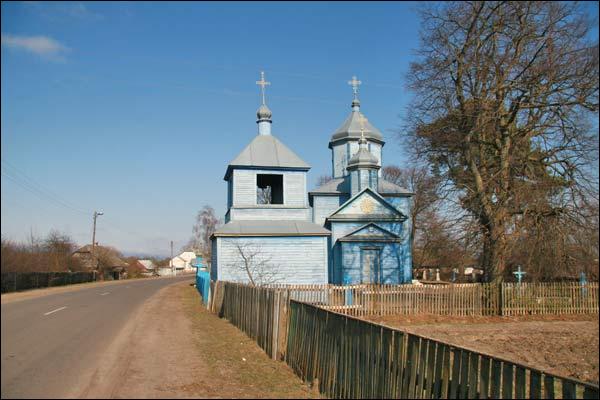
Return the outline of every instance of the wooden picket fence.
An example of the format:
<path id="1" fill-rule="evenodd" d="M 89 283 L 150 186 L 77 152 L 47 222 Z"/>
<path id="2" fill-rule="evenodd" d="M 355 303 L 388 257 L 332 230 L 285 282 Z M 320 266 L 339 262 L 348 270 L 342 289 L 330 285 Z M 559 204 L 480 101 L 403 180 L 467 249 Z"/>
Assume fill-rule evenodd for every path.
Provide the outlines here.
<path id="1" fill-rule="evenodd" d="M 549 283 L 511 283 L 493 284 L 483 283 L 439 285 L 272 285 L 267 287 L 287 291 L 290 299 L 318 305 L 330 310 L 354 316 L 419 315 L 425 314 L 455 316 L 510 316 L 534 314 L 573 314 L 598 313 L 598 282 L 589 282 L 584 285 L 572 282 L 551 282 Z"/>
<path id="2" fill-rule="evenodd" d="M 496 357 L 462 348 L 423 336 L 412 334 L 321 308 L 317 306 L 291 300 L 290 307 L 286 361 L 302 379 L 318 386 L 320 392 L 331 398 L 528 398 L 598 399 L 598 386 L 555 375 Z"/>
<path id="3" fill-rule="evenodd" d="M 321 393 L 334 398 L 540 398 L 598 398 L 598 386 L 555 375 L 493 356 L 465 349 L 423 336 L 416 335 L 357 318 L 368 313 L 344 306 L 350 300 L 370 313 L 405 312 L 454 312 L 448 308 L 454 305 L 463 316 L 473 312 L 498 312 L 497 306 L 504 304 L 506 298 L 487 303 L 477 302 L 477 296 L 502 296 L 501 287 L 494 293 L 490 286 L 464 284 L 453 292 L 447 288 L 412 286 L 419 289 L 411 291 L 396 286 L 380 287 L 357 285 L 338 287 L 330 285 L 305 285 L 258 287 L 237 283 L 212 281 L 206 302 L 209 310 L 228 320 L 255 341 L 273 359 L 285 360 L 304 380 L 318 384 Z M 512 296 L 508 312 L 516 312 L 515 302 L 522 297 Z M 568 309 L 562 306 L 542 309 L 549 313 Z M 595 308 L 587 302 L 583 303 L 588 311 L 598 310 L 596 299 Z M 441 306 L 440 302 L 449 300 L 451 306 Z M 557 294 L 549 289 L 543 293 Z"/>
<path id="4" fill-rule="evenodd" d="M 501 315 L 507 316 L 537 314 L 575 314 L 598 313 L 598 282 L 590 282 L 584 285 L 573 282 L 550 282 L 548 283 L 503 283 L 501 287 L 502 293 Z"/>
<path id="5" fill-rule="evenodd" d="M 215 285 L 217 291 L 222 292 L 222 298 L 220 306 L 215 303 L 214 308 L 219 308 L 219 316 L 225 318 L 257 342 L 260 347 L 273 359 L 281 358 L 284 351 L 287 324 L 286 309 L 288 302 L 288 298 L 285 291 L 276 290 L 271 288 L 253 286 L 228 282 L 224 282 L 220 287 Z"/>

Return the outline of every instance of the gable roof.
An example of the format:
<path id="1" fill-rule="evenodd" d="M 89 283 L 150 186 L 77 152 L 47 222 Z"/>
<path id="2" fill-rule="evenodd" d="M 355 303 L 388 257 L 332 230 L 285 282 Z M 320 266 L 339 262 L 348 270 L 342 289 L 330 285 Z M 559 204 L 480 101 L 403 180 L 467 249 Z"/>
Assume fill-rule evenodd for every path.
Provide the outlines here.
<path id="1" fill-rule="evenodd" d="M 372 222 L 370 222 L 353 231 L 342 237 L 337 240 L 342 241 L 384 241 L 388 242 L 393 241 L 400 241 L 401 239 L 398 235 L 379 226 Z"/>
<path id="2" fill-rule="evenodd" d="M 263 167 L 272 168 L 303 169 L 307 170 L 311 167 L 278 139 L 272 135 L 257 135 L 229 164 L 225 177 L 225 181 L 230 173 L 231 167 Z"/>
<path id="3" fill-rule="evenodd" d="M 152 260 L 147 260 L 137 260 L 144 268 L 149 269 L 155 269 L 156 267 Z"/>
<path id="4" fill-rule="evenodd" d="M 239 220 L 232 221 L 220 227 L 212 235 L 216 237 L 223 236 L 316 236 L 330 236 L 330 231 L 319 225 L 307 221 L 297 220 L 280 221 L 258 220 Z"/>
<path id="5" fill-rule="evenodd" d="M 390 204 L 379 194 L 368 187 L 366 187 L 348 200 L 343 204 L 327 218 L 328 221 L 335 220 L 359 220 L 363 219 L 374 220 L 383 220 L 402 221 L 406 219 L 407 217 Z M 362 203 L 359 205 L 360 211 L 356 209 L 355 203 L 358 203 L 358 199 L 365 196 L 369 196 L 374 199 L 377 203 L 373 206 L 377 208 L 372 210 L 376 212 L 364 211 Z"/>
<path id="6" fill-rule="evenodd" d="M 348 184 L 346 184 L 346 180 L 349 176 L 332 179 L 319 187 L 309 192 L 309 195 L 314 194 L 348 194 L 350 193 Z M 389 181 L 384 180 L 383 178 L 378 178 L 378 193 L 386 195 L 413 195 L 413 193 L 406 189 Z"/>

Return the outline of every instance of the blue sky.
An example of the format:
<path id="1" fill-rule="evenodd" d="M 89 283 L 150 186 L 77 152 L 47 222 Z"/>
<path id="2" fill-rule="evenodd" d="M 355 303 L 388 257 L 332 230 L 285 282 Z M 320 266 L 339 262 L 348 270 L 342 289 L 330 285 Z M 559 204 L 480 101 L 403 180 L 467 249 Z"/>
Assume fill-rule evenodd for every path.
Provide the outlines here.
<path id="1" fill-rule="evenodd" d="M 355 74 L 363 81 L 360 97 L 364 114 L 385 134 L 384 163 L 406 166 L 406 157 L 393 132 L 399 129 L 409 97 L 404 78 L 418 41 L 418 21 L 414 3 L 365 2 L 339 3 L 127 3 L 82 3 L 2 2 L 1 146 L 2 168 L 1 230 L 3 237 L 24 241 L 30 233 L 44 235 L 53 228 L 70 234 L 79 244 L 90 243 L 93 210 L 105 211 L 98 221 L 97 241 L 131 253 L 168 254 L 171 239 L 177 250 L 189 238 L 196 213 L 206 204 L 213 205 L 221 217 L 226 211 L 226 185 L 223 178 L 227 165 L 257 133 L 255 112 L 259 104 L 259 91 L 255 83 L 262 69 L 272 84 L 267 91 L 267 102 L 273 113 L 273 133 L 312 166 L 308 185 L 311 189 L 319 176 L 330 173 L 329 137 L 349 113 L 352 93 L 347 81 Z"/>

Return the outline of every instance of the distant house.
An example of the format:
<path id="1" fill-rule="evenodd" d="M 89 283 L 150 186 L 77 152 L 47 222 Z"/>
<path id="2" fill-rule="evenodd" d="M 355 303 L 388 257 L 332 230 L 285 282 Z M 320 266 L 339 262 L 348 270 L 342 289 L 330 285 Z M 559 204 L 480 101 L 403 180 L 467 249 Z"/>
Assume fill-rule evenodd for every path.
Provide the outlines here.
<path id="1" fill-rule="evenodd" d="M 127 268 L 128 264 L 117 255 L 115 250 L 102 246 L 95 246 L 95 254 L 97 261 L 97 265 L 95 265 L 92 255 L 92 244 L 81 247 L 74 252 L 73 251 L 72 257 L 78 259 L 84 267 L 89 270 L 95 270 L 97 267 L 102 273 L 101 279 L 116 280 L 120 279 Z"/>
<path id="2" fill-rule="evenodd" d="M 183 252 L 177 256 L 171 259 L 169 265 L 177 272 L 194 272 L 195 270 L 194 265 L 196 258 L 196 253 L 187 251 L 189 252 Z"/>
<path id="3" fill-rule="evenodd" d="M 152 275 L 158 273 L 156 265 L 154 264 L 152 260 L 137 260 L 137 262 L 143 269 L 143 270 L 142 274 L 147 275 Z"/>

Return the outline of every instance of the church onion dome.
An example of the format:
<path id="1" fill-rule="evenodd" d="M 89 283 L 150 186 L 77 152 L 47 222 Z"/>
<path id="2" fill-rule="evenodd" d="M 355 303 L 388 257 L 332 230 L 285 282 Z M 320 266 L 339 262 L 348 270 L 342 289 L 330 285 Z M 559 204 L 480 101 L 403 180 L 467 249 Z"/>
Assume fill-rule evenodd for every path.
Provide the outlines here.
<path id="1" fill-rule="evenodd" d="M 271 120 L 272 114 L 271 110 L 264 104 L 262 104 L 257 111 L 257 117 L 259 121 Z"/>
<path id="2" fill-rule="evenodd" d="M 359 141 L 360 146 L 358 152 L 353 155 L 348 162 L 347 168 L 350 169 L 362 167 L 369 168 L 374 168 L 379 169 L 380 167 L 378 164 L 379 159 L 369 151 L 367 147 L 367 141 L 365 137 L 361 137 Z"/>
<path id="3" fill-rule="evenodd" d="M 371 124 L 361 112 L 357 110 L 353 110 L 350 115 L 339 128 L 335 131 L 330 140 L 329 147 L 330 147 L 336 142 L 348 139 L 355 140 L 361 138 L 361 118 L 363 119 L 364 127 L 364 135 L 367 139 L 384 144 L 383 137 L 380 131 Z"/>

